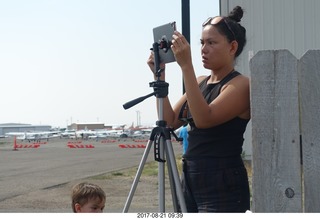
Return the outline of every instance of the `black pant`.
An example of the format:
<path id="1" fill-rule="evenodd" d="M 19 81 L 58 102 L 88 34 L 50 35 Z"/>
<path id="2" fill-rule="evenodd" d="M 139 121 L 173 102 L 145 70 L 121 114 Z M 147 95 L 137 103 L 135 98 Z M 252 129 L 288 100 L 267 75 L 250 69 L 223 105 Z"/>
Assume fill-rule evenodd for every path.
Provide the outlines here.
<path id="1" fill-rule="evenodd" d="M 250 209 L 250 195 L 248 178 L 246 169 L 245 168 L 241 156 L 237 157 L 223 158 L 200 158 L 184 159 L 183 162 L 182 187 L 188 212 L 244 212 Z"/>

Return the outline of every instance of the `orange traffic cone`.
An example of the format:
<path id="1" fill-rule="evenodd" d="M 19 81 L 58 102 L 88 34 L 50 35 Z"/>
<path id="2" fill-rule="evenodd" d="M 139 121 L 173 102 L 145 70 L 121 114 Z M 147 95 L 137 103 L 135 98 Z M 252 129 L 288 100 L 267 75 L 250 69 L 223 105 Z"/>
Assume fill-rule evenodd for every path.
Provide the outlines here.
<path id="1" fill-rule="evenodd" d="M 18 150 L 17 147 L 16 140 L 16 136 L 14 136 L 14 149 L 12 150 Z"/>

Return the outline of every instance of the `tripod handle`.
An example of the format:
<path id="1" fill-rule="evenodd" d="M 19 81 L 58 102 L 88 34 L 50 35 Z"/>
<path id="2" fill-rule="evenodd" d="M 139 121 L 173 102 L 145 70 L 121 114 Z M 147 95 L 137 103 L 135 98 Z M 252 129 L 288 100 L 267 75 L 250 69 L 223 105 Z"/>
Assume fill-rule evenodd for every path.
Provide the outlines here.
<path id="1" fill-rule="evenodd" d="M 128 102 L 124 104 L 123 103 L 123 108 L 126 109 L 130 108 L 135 105 L 145 100 L 145 99 L 150 97 L 156 94 L 158 92 L 155 92 L 151 93 L 147 95 L 137 98 Z"/>

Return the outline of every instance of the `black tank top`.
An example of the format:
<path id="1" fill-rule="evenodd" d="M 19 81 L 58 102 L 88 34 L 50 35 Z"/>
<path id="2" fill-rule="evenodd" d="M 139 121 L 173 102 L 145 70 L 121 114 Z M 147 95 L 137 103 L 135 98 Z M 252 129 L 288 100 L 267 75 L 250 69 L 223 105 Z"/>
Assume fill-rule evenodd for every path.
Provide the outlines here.
<path id="1" fill-rule="evenodd" d="M 188 141 L 188 147 L 186 152 L 184 156 L 185 158 L 198 157 L 227 157 L 240 155 L 242 153 L 243 137 L 247 124 L 249 120 L 243 119 L 236 117 L 227 122 L 217 126 L 211 128 L 201 129 L 197 128 L 193 122 L 192 117 L 188 109 L 187 102 L 186 102 L 181 109 L 181 113 L 185 109 L 187 109 L 188 113 L 186 120 L 188 121 L 191 128 L 189 132 Z M 233 71 L 220 81 L 220 82 L 212 84 L 207 84 L 207 80 L 211 77 L 209 76 L 200 83 L 199 86 L 208 104 L 212 102 L 220 93 L 222 86 L 232 79 L 240 74 L 239 72 Z"/>

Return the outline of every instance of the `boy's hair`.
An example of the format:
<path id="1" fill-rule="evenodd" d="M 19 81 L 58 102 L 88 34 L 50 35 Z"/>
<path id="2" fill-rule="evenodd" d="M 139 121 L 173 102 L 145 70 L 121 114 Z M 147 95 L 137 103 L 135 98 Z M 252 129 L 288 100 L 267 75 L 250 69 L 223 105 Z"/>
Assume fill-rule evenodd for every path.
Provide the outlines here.
<path id="1" fill-rule="evenodd" d="M 106 195 L 102 188 L 97 185 L 91 183 L 83 182 L 78 184 L 77 184 L 72 188 L 72 192 L 71 196 L 72 200 L 72 206 L 73 212 L 76 212 L 75 207 L 76 202 L 82 206 L 87 203 L 90 199 L 94 198 L 98 198 L 102 201 L 106 200 Z"/>

